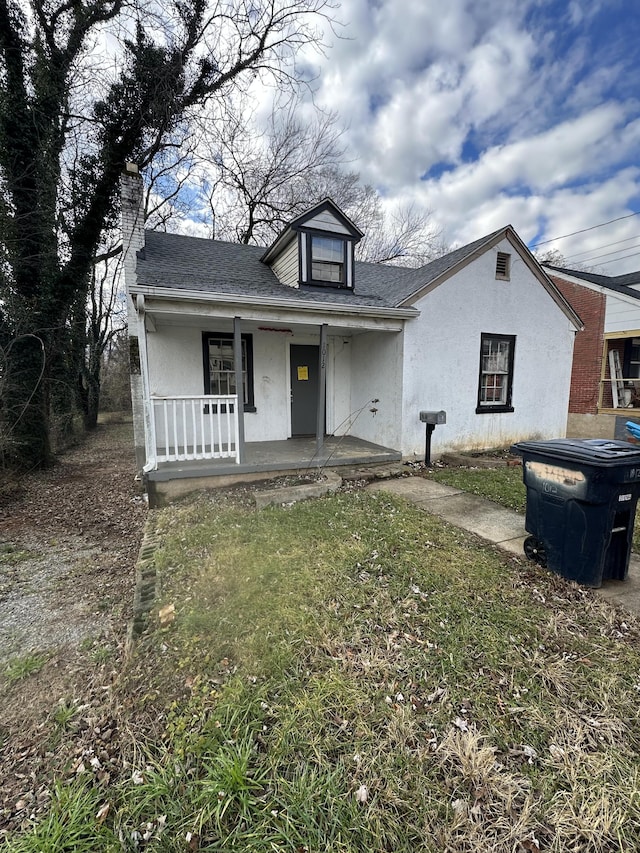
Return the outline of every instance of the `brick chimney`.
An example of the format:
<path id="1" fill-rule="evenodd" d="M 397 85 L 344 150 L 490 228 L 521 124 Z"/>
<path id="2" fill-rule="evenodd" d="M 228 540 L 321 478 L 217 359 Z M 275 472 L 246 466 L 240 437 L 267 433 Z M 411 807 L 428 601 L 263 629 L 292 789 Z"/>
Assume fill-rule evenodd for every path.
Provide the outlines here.
<path id="1" fill-rule="evenodd" d="M 130 375 L 136 464 L 139 471 L 146 463 L 145 426 L 145 379 L 142 375 L 141 348 L 146 346 L 144 326 L 144 316 L 140 321 L 135 298 L 137 287 L 137 276 L 136 272 L 137 252 L 144 248 L 144 220 L 143 183 L 136 164 L 127 163 L 120 179 L 121 211 L 121 225 L 124 278 L 127 296 Z"/>
<path id="2" fill-rule="evenodd" d="M 137 165 L 133 163 L 127 163 L 121 177 L 120 187 L 121 193 L 121 225 L 125 279 L 129 292 L 135 287 L 136 279 L 136 252 L 144 247 L 144 217 L 143 184 Z"/>

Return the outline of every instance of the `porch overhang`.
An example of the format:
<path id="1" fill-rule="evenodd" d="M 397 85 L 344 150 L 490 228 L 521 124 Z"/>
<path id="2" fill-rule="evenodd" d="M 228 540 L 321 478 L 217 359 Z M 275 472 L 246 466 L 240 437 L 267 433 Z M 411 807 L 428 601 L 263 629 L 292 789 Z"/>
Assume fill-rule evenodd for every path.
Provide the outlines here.
<path id="1" fill-rule="evenodd" d="M 158 287 L 138 286 L 132 296 L 143 295 L 146 315 L 152 322 L 167 323 L 202 323 L 205 318 L 227 319 L 231 321 L 239 315 L 244 322 L 275 322 L 302 327 L 326 325 L 341 332 L 350 331 L 372 331 L 401 332 L 405 321 L 420 316 L 416 308 L 394 308 L 313 301 L 309 300 L 268 298 L 230 294 L 215 294 Z"/>

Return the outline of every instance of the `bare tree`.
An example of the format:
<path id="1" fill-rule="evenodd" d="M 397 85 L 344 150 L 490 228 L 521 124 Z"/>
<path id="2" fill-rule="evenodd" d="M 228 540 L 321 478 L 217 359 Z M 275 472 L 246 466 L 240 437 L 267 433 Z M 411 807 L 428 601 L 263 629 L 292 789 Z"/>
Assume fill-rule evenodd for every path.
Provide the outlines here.
<path id="1" fill-rule="evenodd" d="M 578 261 L 569 262 L 563 254 L 557 249 L 548 249 L 544 250 L 538 250 L 533 252 L 536 259 L 540 264 L 546 264 L 552 266 L 576 270 L 584 272 L 589 272 L 594 270 L 594 266 Z"/>
<path id="2" fill-rule="evenodd" d="M 112 341 L 126 329 L 126 307 L 121 283 L 122 267 L 122 254 L 110 255 L 108 251 L 103 254 L 103 259 L 95 263 L 92 270 L 92 279 L 85 310 L 82 316 L 84 324 L 79 317 L 77 332 L 82 343 L 83 356 L 79 361 L 80 368 L 78 377 L 77 396 L 79 407 L 83 415 L 85 429 L 92 429 L 96 426 L 100 402 L 101 374 L 106 352 L 110 349 Z"/>
<path id="3" fill-rule="evenodd" d="M 260 129 L 246 118 L 250 110 L 247 98 L 227 106 L 223 114 L 208 120 L 203 125 L 203 147 L 210 153 L 202 158 L 209 166 L 205 189 L 217 237 L 243 243 L 269 244 L 287 223 L 298 214 L 314 183 L 322 183 L 324 174 L 337 169 L 345 156 L 336 116 L 316 110 L 308 122 L 299 117 L 303 102 L 298 98 L 285 101 L 277 98 L 264 129 Z"/>
<path id="4" fill-rule="evenodd" d="M 112 225 L 119 175 L 127 160 L 148 165 L 170 135 L 204 103 L 226 96 L 239 81 L 269 75 L 281 85 L 295 78 L 295 53 L 318 37 L 314 21 L 329 10 L 327 0 L 191 0 L 173 0 L 161 6 L 121 0 L 0 0 L 0 237 L 3 274 L 0 283 L 6 322 L 15 341 L 7 357 L 5 400 L 0 417 L 17 431 L 14 462 L 24 468 L 45 464 L 50 458 L 50 415 L 55 371 L 66 369 L 70 323 L 80 294 L 87 294 L 91 284 L 91 268 L 104 231 Z M 108 36 L 119 40 L 121 49 L 115 60 L 96 66 L 97 44 Z M 42 350 L 45 354 L 45 371 L 41 372 Z"/>
<path id="5" fill-rule="evenodd" d="M 447 251 L 433 225 L 430 214 L 413 205 L 385 208 L 379 193 L 369 185 L 363 184 L 358 173 L 349 170 L 342 132 L 335 115 L 315 111 L 310 119 L 300 116 L 305 103 L 299 98 L 282 105 L 277 99 L 264 129 L 246 120 L 247 100 L 229 105 L 219 120 L 203 123 L 201 145 L 210 153 L 202 158 L 209 165 L 203 177 L 203 189 L 211 214 L 213 236 L 233 241 L 266 245 L 273 241 L 287 223 L 314 204 L 331 197 L 366 234 L 357 249 L 359 260 L 417 266 Z"/>
<path id="6" fill-rule="evenodd" d="M 101 391 L 101 411 L 118 412 L 130 411 L 131 407 L 129 361 L 129 344 L 127 336 L 123 331 L 113 336 L 103 355 Z"/>

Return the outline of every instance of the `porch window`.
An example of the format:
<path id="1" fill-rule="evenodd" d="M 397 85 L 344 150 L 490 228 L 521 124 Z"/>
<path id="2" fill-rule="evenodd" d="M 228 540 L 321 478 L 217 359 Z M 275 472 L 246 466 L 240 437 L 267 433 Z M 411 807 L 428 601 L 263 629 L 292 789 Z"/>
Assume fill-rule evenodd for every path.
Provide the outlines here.
<path id="1" fill-rule="evenodd" d="M 483 333 L 481 337 L 480 360 L 477 413 L 498 412 L 512 412 L 512 394 L 515 336 L 490 334 Z"/>
<path id="2" fill-rule="evenodd" d="M 220 395 L 235 395 L 237 392 L 234 353 L 233 348 L 233 335 L 226 333 L 203 333 L 204 375 L 205 394 Z M 241 335 L 242 360 L 242 389 L 241 393 L 245 412 L 255 412 L 254 400 L 252 335 L 246 334 Z"/>

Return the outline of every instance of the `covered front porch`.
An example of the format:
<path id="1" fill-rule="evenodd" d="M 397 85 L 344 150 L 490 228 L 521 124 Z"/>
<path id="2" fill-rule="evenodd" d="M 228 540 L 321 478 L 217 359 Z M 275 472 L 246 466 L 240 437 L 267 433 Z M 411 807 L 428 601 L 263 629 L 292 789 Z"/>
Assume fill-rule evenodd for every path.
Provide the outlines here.
<path id="1" fill-rule="evenodd" d="M 137 300 L 140 353 L 139 435 L 144 435 L 143 471 L 150 495 L 154 489 L 172 496 L 199 488 L 223 485 L 239 478 L 336 466 L 395 462 L 401 458 L 402 328 L 410 310 L 334 308 L 316 305 L 289 311 L 245 306 L 241 317 L 235 306 L 174 303 L 146 296 Z"/>

